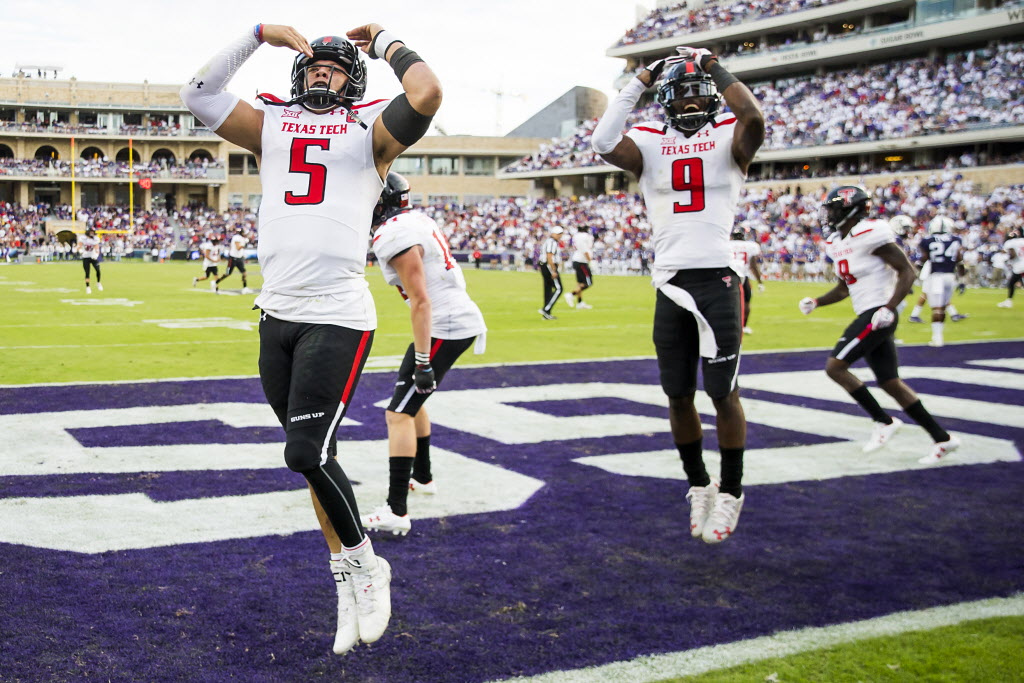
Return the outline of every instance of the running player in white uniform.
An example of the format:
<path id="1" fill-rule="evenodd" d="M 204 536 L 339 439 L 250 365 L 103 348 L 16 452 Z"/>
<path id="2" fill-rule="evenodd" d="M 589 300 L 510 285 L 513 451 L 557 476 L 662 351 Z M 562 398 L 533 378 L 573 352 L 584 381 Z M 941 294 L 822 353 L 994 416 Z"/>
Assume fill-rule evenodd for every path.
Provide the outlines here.
<path id="1" fill-rule="evenodd" d="M 218 291 L 218 281 L 219 266 L 222 256 L 220 244 L 220 238 L 217 236 L 211 236 L 200 244 L 200 251 L 203 257 L 203 261 L 204 277 L 194 277 L 192 284 L 194 288 L 198 282 L 210 279 L 210 289 L 215 292 Z"/>
<path id="2" fill-rule="evenodd" d="M 953 220 L 946 216 L 936 216 L 929 224 L 929 234 L 920 244 L 921 256 L 926 265 L 930 265 L 930 273 L 923 281 L 922 289 L 932 308 L 932 338 L 929 344 L 934 347 L 944 346 L 944 325 L 947 309 L 951 304 L 957 274 L 962 274 L 963 246 L 960 239 L 952 233 L 954 226 Z"/>
<path id="3" fill-rule="evenodd" d="M 1001 308 L 1011 308 L 1013 304 L 1013 297 L 1017 284 L 1024 282 L 1024 237 L 1022 237 L 1020 229 L 1014 229 L 1007 234 L 1007 240 L 1003 243 L 1003 248 L 1008 257 L 1007 267 L 1011 270 L 1011 276 L 1008 283 L 1008 298 L 996 305 Z"/>
<path id="4" fill-rule="evenodd" d="M 385 414 L 388 431 L 390 476 L 387 502 L 362 520 L 367 528 L 404 535 L 411 529 L 407 500 L 410 490 L 431 494 L 437 493 L 430 469 L 429 450 L 431 426 L 424 404 L 458 358 L 479 338 L 477 351 L 482 352 L 482 335 L 487 331 L 480 310 L 468 295 L 462 271 L 451 255 L 447 239 L 432 219 L 420 212 L 409 210 L 409 183 L 399 174 L 391 172 L 388 176 L 375 219 L 376 230 L 371 242 L 387 284 L 396 286 L 410 307 L 414 341 L 408 348 L 400 368 L 394 394 Z"/>
<path id="5" fill-rule="evenodd" d="M 258 251 L 265 283 L 255 303 L 261 308 L 259 369 L 264 392 L 286 432 L 285 462 L 307 479 L 331 554 L 331 568 L 338 587 L 338 625 L 333 650 L 342 655 L 360 641 L 373 642 L 382 637 L 390 618 L 390 565 L 376 555 L 363 529 L 350 482 L 338 462 L 335 432 L 350 402 L 372 343 L 376 314 L 363 271 L 372 216 L 391 162 L 425 133 L 441 102 L 441 85 L 431 69 L 399 39 L 376 23 L 349 30 L 347 39 L 331 35 L 310 42 L 289 26 L 259 24 L 219 52 L 180 92 L 185 104 L 210 130 L 257 155 L 262 187 Z M 292 69 L 291 99 L 286 102 L 267 95 L 252 106 L 224 90 L 229 78 L 264 42 L 298 51 Z M 394 100 L 355 105 L 364 95 L 367 71 L 358 51 L 389 62 L 405 91 Z"/>
<path id="6" fill-rule="evenodd" d="M 752 290 L 749 280 L 752 273 L 757 280 L 759 292 L 763 292 L 765 288 L 759 266 L 762 254 L 761 249 L 757 243 L 746 239 L 746 231 L 741 228 L 735 228 L 732 232 L 732 239 L 729 244 L 732 258 L 730 266 L 741 278 L 743 290 L 743 301 L 742 322 L 744 334 L 752 334 L 752 330 L 748 325 L 749 317 L 751 308 Z"/>
<path id="7" fill-rule="evenodd" d="M 733 226 L 739 193 L 754 155 L 764 140 L 764 117 L 751 91 L 725 70 L 708 50 L 680 47 L 681 57 L 655 62 L 633 79 L 610 104 L 591 137 L 594 149 L 607 161 L 638 177 L 653 230 L 655 260 L 652 283 L 658 288 L 653 335 L 663 389 L 669 399 L 671 429 L 689 484 L 691 534 L 711 544 L 723 541 L 735 531 L 743 504 L 742 473 L 747 424 L 739 398 L 738 377 L 742 328 L 739 278 L 730 267 L 729 235 Z M 721 485 L 710 478 L 703 463 L 701 420 L 694 405 L 698 365 L 702 366 L 705 391 L 713 401 L 717 415 L 717 434 L 721 455 Z M 657 100 L 664 108 L 667 123 L 657 121 L 640 124 L 622 136 L 626 118 L 645 89 L 657 84 Z M 733 114 L 719 113 L 723 95 Z"/>
<path id="8" fill-rule="evenodd" d="M 78 243 L 83 265 L 85 277 L 85 288 L 87 294 L 91 294 L 90 277 L 90 268 L 95 268 L 97 289 L 103 292 L 103 287 L 100 281 L 101 276 L 99 263 L 101 242 L 97 236 L 94 228 L 87 228 L 85 235 L 78 239 Z"/>
<path id="9" fill-rule="evenodd" d="M 903 424 L 900 419 L 891 417 L 877 402 L 863 382 L 848 369 L 857 359 L 865 358 L 880 387 L 897 401 L 907 415 L 929 432 L 935 443 L 930 452 L 918 461 L 925 464 L 937 462 L 959 447 L 961 442 L 943 429 L 928 412 L 912 389 L 899 378 L 894 334 L 898 321 L 896 308 L 909 292 L 915 278 L 915 270 L 904 252 L 895 244 L 895 237 L 886 221 L 867 219 L 871 198 L 863 188 L 856 186 L 844 186 L 831 190 L 823 203 L 823 232 L 827 233 L 826 253 L 834 261 L 839 281 L 836 287 L 817 299 L 808 297 L 800 301 L 799 308 L 806 315 L 819 306 L 829 305 L 850 297 L 857 317 L 840 338 L 826 363 L 826 373 L 853 397 L 875 422 L 873 434 L 862 450 L 866 453 L 881 449 Z"/>
<path id="10" fill-rule="evenodd" d="M 594 238 L 588 226 L 579 226 L 576 234 L 572 236 L 572 264 L 576 276 L 577 284 L 573 292 L 564 294 L 566 302 L 571 308 L 586 309 L 592 309 L 590 305 L 583 302 L 582 292 L 593 286 L 593 276 L 591 266 L 593 255 Z"/>
<path id="11" fill-rule="evenodd" d="M 228 268 L 224 275 L 216 279 L 217 288 L 219 291 L 219 284 L 233 273 L 234 270 L 238 270 L 241 276 L 243 287 L 242 294 L 248 294 L 252 292 L 247 285 L 247 278 L 245 262 L 245 249 L 248 244 L 248 240 L 244 234 L 242 229 L 238 228 L 231 238 L 228 244 Z"/>

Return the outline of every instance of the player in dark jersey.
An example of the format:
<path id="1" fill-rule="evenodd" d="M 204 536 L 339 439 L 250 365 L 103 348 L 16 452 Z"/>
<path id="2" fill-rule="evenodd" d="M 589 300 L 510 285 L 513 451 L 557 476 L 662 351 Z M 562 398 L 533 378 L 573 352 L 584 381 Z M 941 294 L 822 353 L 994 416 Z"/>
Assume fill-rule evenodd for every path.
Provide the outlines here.
<path id="1" fill-rule="evenodd" d="M 963 275 L 963 248 L 960 238 L 952 233 L 954 223 L 948 216 L 937 216 L 929 224 L 929 235 L 922 240 L 920 247 L 922 262 L 931 264 L 930 272 L 923 282 L 923 292 L 930 302 L 932 309 L 932 338 L 929 344 L 934 347 L 944 346 L 944 325 L 947 308 L 950 304 L 957 274 Z"/>

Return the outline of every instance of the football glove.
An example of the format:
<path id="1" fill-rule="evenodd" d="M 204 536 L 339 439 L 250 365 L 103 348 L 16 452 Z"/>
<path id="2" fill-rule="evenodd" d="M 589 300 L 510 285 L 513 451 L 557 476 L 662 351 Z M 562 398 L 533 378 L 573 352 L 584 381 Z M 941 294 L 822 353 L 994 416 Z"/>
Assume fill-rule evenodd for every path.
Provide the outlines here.
<path id="1" fill-rule="evenodd" d="M 686 59 L 693 60 L 700 67 L 702 71 L 706 71 L 706 67 L 711 60 L 718 58 L 708 50 L 704 48 L 682 47 L 676 47 L 677 52 Z"/>
<path id="2" fill-rule="evenodd" d="M 417 364 L 414 371 L 414 383 L 416 393 L 423 394 L 431 394 L 436 388 L 435 374 L 430 364 Z"/>
<path id="3" fill-rule="evenodd" d="M 800 301 L 798 305 L 801 312 L 805 315 L 809 315 L 817 306 L 817 300 L 813 298 L 809 297 L 805 297 Z"/>
<path id="4" fill-rule="evenodd" d="M 896 319 L 896 315 L 895 312 L 887 307 L 881 307 L 872 315 L 871 324 L 874 330 L 881 330 L 887 328 L 893 325 Z"/>
<path id="5" fill-rule="evenodd" d="M 651 78 L 650 83 L 653 85 L 658 79 L 663 70 L 669 65 L 684 61 L 684 57 L 668 57 L 656 61 L 646 66 L 645 69 L 651 73 Z"/>

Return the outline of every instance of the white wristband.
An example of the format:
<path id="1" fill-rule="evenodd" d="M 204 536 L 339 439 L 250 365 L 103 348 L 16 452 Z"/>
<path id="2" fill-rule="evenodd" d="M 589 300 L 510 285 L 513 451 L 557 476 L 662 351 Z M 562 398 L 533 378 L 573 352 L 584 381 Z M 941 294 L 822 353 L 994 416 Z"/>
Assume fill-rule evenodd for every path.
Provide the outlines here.
<path id="1" fill-rule="evenodd" d="M 634 77 L 609 104 L 605 112 L 592 133 L 592 147 L 598 154 L 607 154 L 613 151 L 623 137 L 622 132 L 628 116 L 647 87 L 642 81 Z"/>
<path id="2" fill-rule="evenodd" d="M 386 59 L 386 54 L 391 45 L 397 42 L 403 42 L 386 30 L 381 30 L 374 36 L 370 57 L 375 58 Z"/>

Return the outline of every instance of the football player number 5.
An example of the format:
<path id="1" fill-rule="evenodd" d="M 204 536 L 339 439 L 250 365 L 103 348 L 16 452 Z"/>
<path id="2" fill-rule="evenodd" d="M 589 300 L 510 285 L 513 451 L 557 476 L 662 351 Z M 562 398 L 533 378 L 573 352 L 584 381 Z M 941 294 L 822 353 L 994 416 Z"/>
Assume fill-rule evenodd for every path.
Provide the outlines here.
<path id="1" fill-rule="evenodd" d="M 330 139 L 317 139 L 295 138 L 291 144 L 289 173 L 297 173 L 309 175 L 308 191 L 303 195 L 298 195 L 290 191 L 285 192 L 285 203 L 291 205 L 321 204 L 324 200 L 327 168 L 322 164 L 307 161 L 306 157 L 308 149 L 312 147 L 327 151 L 330 146 Z"/>
<path id="2" fill-rule="evenodd" d="M 703 163 L 701 157 L 693 158 L 677 159 L 672 163 L 671 172 L 672 190 L 679 192 L 690 192 L 689 203 L 673 202 L 673 213 L 698 212 L 705 208 L 705 191 L 703 173 Z"/>

